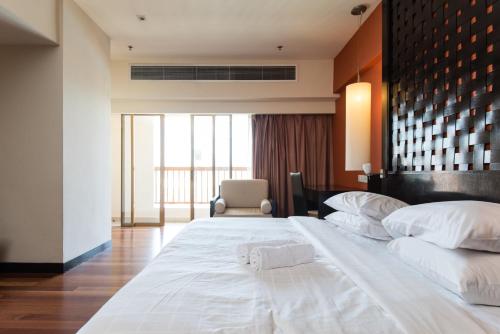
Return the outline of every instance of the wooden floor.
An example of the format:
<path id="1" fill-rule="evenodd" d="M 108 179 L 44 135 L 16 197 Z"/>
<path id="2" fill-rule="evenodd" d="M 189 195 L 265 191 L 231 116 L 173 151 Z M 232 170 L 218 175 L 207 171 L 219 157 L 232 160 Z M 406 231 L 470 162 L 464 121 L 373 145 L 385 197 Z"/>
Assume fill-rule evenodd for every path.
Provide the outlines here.
<path id="1" fill-rule="evenodd" d="M 112 228 L 113 247 L 103 252 L 86 262 L 61 275 L 37 274 L 0 274 L 0 333 L 47 334 L 75 333 L 112 295 L 143 268 L 177 232 L 183 228 L 186 224 L 168 224 L 163 228 L 155 227 L 123 228 Z"/>

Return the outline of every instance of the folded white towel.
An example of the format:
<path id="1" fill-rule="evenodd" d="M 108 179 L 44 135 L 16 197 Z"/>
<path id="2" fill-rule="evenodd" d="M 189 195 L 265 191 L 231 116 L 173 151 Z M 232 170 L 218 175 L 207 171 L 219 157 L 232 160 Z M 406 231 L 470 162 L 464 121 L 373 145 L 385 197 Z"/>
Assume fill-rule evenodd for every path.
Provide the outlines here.
<path id="1" fill-rule="evenodd" d="M 250 253 L 255 247 L 270 246 L 279 246 L 287 244 L 294 244 L 298 242 L 291 240 L 270 240 L 266 241 L 247 243 L 239 245 L 236 250 L 238 261 L 242 264 L 250 264 Z"/>
<path id="2" fill-rule="evenodd" d="M 252 250 L 250 254 L 250 264 L 253 269 L 258 270 L 264 270 L 283 267 L 289 267 L 312 262 L 314 258 L 315 252 L 314 247 L 310 244 L 300 244 L 290 244 L 278 246 L 267 246 L 257 247 Z"/>

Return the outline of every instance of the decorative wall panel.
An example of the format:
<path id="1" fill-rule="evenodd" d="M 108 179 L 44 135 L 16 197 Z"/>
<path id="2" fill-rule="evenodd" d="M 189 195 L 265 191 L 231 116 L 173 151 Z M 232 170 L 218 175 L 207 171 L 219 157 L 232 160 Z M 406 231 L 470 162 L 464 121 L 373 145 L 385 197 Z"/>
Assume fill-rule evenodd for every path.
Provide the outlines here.
<path id="1" fill-rule="evenodd" d="M 490 170 L 500 170 L 500 0 L 393 0 L 385 3 L 389 8 L 389 27 L 388 48 L 390 60 L 388 64 L 390 101 L 389 110 L 390 155 L 392 159 L 391 171 Z"/>

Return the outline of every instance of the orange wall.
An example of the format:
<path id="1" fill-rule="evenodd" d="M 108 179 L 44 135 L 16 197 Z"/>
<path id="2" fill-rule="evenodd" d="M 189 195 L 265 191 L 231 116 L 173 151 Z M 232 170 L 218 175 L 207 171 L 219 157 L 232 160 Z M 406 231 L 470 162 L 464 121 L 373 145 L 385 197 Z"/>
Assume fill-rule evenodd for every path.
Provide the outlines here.
<path id="1" fill-rule="evenodd" d="M 382 70 L 382 9 L 380 4 L 337 56 L 334 60 L 334 93 L 340 94 L 340 98 L 336 102 L 336 113 L 334 117 L 334 172 L 335 184 L 355 188 L 366 189 L 366 184 L 358 183 L 357 177 L 362 171 L 345 171 L 345 123 L 346 119 L 345 100 L 345 86 L 356 81 L 356 72 L 357 46 L 359 46 L 359 60 L 361 71 L 361 81 L 370 82 L 372 86 L 371 138 L 371 154 L 372 172 L 378 172 L 382 167 Z"/>

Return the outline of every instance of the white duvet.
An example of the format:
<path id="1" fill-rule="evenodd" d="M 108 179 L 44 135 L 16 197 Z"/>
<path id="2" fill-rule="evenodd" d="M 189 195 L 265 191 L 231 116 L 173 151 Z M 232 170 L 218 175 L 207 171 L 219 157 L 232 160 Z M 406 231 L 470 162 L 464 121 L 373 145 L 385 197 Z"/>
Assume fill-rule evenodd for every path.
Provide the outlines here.
<path id="1" fill-rule="evenodd" d="M 452 295 L 412 270 L 387 252 L 385 243 L 345 233 L 316 219 L 295 217 L 289 219 L 225 218 L 198 220 L 190 224 L 138 275 L 113 296 L 79 332 L 83 334 L 120 333 L 170 333 L 174 334 L 197 333 L 394 333 L 495 333 L 500 331 L 494 324 L 500 325 L 500 308 L 490 307 L 468 306 Z M 252 271 L 249 266 L 240 265 L 235 254 L 236 246 L 244 242 L 269 240 L 278 238 L 303 240 L 313 244 L 318 254 L 313 263 L 292 267 L 259 272 Z"/>

